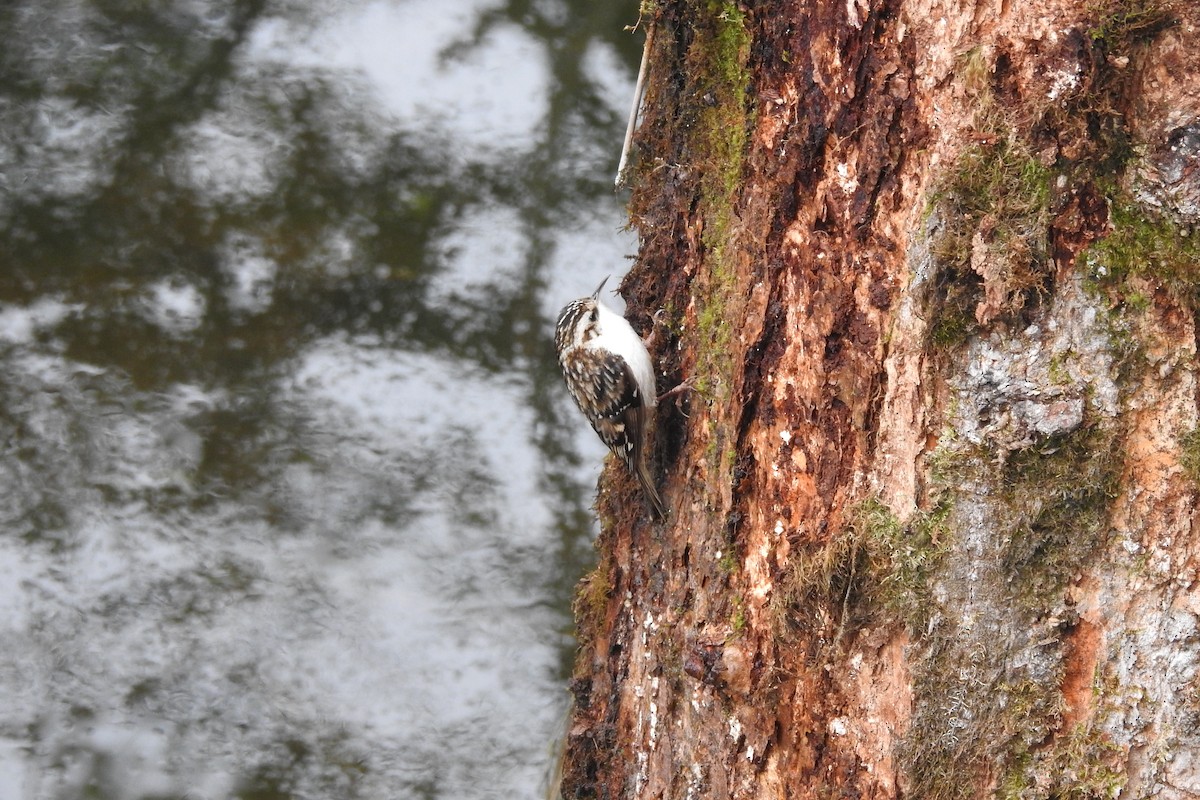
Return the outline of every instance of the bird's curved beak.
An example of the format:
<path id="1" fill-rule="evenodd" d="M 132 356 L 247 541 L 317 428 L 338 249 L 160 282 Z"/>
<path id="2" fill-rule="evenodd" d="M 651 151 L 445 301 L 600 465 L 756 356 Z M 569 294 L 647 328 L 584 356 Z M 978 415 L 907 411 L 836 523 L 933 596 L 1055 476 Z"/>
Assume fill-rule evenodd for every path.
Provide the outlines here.
<path id="1" fill-rule="evenodd" d="M 606 276 L 601 282 L 595 291 L 591 296 L 593 300 L 598 300 L 599 294 L 602 289 L 610 276 Z"/>

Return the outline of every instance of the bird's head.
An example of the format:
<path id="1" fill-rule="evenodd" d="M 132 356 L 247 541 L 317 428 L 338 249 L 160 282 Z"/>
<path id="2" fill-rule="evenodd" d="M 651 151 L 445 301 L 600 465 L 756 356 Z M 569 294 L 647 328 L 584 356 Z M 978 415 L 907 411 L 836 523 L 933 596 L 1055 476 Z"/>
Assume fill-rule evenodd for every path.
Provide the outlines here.
<path id="1" fill-rule="evenodd" d="M 555 343 L 560 353 L 572 347 L 580 347 L 599 333 L 601 310 L 599 294 L 607 280 L 607 276 L 590 296 L 577 299 L 568 304 L 560 313 L 556 326 Z"/>

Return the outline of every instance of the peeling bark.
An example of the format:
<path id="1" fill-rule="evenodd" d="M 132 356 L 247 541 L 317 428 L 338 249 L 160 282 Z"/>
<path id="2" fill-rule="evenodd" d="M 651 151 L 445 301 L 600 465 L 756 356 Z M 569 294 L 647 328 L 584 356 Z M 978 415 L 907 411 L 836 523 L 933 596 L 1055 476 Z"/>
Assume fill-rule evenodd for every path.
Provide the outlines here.
<path id="1" fill-rule="evenodd" d="M 666 377 L 695 376 L 702 392 L 659 414 L 655 453 L 671 518 L 660 526 L 643 517 L 635 484 L 617 467 L 601 479 L 599 565 L 578 593 L 579 647 L 562 796 L 607 798 L 1184 797 L 1200 796 L 1200 538 L 1197 534 L 1196 282 L 1200 277 L 1200 8 L 1184 2 L 1054 0 L 1034 5 L 946 0 L 725 2 L 682 0 L 660 3 L 630 211 L 642 248 L 624 290 L 635 326 L 663 307 L 673 336 L 659 337 L 657 359 Z"/>

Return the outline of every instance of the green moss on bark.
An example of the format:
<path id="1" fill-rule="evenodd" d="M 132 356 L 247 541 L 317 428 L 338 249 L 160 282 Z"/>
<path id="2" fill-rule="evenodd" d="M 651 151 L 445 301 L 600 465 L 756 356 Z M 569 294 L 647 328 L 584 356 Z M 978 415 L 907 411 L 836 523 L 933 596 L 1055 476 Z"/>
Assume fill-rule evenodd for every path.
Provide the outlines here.
<path id="1" fill-rule="evenodd" d="M 1108 536 L 1107 514 L 1119 479 L 1119 454 L 1114 434 L 1106 430 L 1084 426 L 1066 435 L 1053 437 L 1011 455 L 1002 470 L 1003 501 L 1010 515 L 1010 529 L 1003 555 L 1003 566 L 1012 579 L 1013 601 L 1037 614 L 1060 603 L 1063 588 L 1101 548 Z"/>
<path id="2" fill-rule="evenodd" d="M 1180 296 L 1194 303 L 1200 294 L 1200 237 L 1195 230 L 1187 230 L 1154 211 L 1139 206 L 1126 193 L 1114 188 L 1109 191 L 1111 233 L 1091 246 L 1086 255 L 1087 262 L 1092 277 L 1104 285 L 1116 285 L 1132 275 L 1147 275 L 1157 278 L 1169 286 Z"/>
<path id="3" fill-rule="evenodd" d="M 1020 311 L 1034 294 L 1044 289 L 1050 276 L 1049 240 L 1051 173 L 1010 130 L 1001 129 L 988 142 L 970 147 L 960 158 L 932 198 L 942 223 L 931 244 L 937 270 L 928 304 L 930 311 L 929 342 L 937 350 L 957 347 L 980 328 L 975 310 L 983 298 L 984 282 L 979 270 L 988 261 L 997 293 L 1003 298 L 998 312 L 1009 314 Z"/>
<path id="4" fill-rule="evenodd" d="M 916 514 L 904 524 L 880 501 L 872 497 L 858 505 L 845 528 L 823 546 L 807 553 L 793 554 L 773 601 L 777 619 L 784 632 L 815 607 L 824 607 L 841 632 L 869 621 L 903 624 L 911 633 L 923 630 L 928 623 L 930 610 L 934 608 L 931 579 L 949 548 L 952 539 L 946 521 L 950 511 L 949 501 L 941 502 L 931 510 Z"/>
<path id="5" fill-rule="evenodd" d="M 736 3 L 722 0 L 692 3 L 696 24 L 686 56 L 685 71 L 691 82 L 686 95 L 690 98 L 691 132 L 686 151 L 690 166 L 699 172 L 699 193 L 698 212 L 702 224 L 701 237 L 709 284 L 697 314 L 699 342 L 698 367 L 702 389 L 722 399 L 732 376 L 731 321 L 727 306 L 736 270 L 734 263 L 737 195 L 742 177 L 750 123 L 746 92 L 751 77 L 746 69 L 750 40 L 743 15 Z"/>

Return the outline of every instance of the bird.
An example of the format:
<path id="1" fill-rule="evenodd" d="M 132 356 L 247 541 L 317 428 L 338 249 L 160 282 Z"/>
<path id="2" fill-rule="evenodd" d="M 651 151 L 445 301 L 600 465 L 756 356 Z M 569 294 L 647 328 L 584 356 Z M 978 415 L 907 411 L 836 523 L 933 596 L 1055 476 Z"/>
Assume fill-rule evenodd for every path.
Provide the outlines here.
<path id="1" fill-rule="evenodd" d="M 566 385 L 575 402 L 605 445 L 622 459 L 637 479 L 656 517 L 661 520 L 666 517 L 666 510 L 649 471 L 647 443 L 657 404 L 655 372 L 647 347 L 625 318 L 600 301 L 599 294 L 607 280 L 607 276 L 592 295 L 574 300 L 563 308 L 556 323 L 555 344 Z"/>

